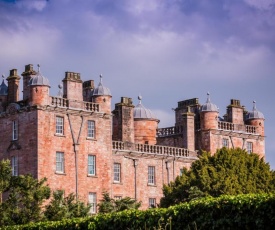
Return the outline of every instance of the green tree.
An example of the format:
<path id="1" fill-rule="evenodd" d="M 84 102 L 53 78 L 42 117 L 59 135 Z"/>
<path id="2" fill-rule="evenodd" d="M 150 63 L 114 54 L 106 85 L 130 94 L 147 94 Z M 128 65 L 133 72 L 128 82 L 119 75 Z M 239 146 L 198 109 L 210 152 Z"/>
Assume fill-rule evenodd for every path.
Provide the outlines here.
<path id="1" fill-rule="evenodd" d="M 160 207 L 167 207 L 178 203 L 205 196 L 211 196 L 216 197 L 225 194 L 232 195 L 252 193 L 263 193 L 274 192 L 275 186 L 275 172 L 271 170 L 269 164 L 265 163 L 263 159 L 259 159 L 259 156 L 255 154 L 248 154 L 245 150 L 237 149 L 232 149 L 222 148 L 215 153 L 212 157 L 210 153 L 203 152 L 197 161 L 193 162 L 190 170 L 184 169 L 182 176 L 177 177 L 175 181 L 163 186 L 164 197 L 161 200 Z"/>
<path id="2" fill-rule="evenodd" d="M 71 193 L 66 197 L 64 197 L 64 191 L 62 190 L 58 190 L 53 192 L 53 198 L 48 205 L 46 205 L 44 214 L 47 219 L 53 221 L 60 220 L 68 218 L 83 217 L 88 216 L 91 206 L 88 204 L 86 205 L 82 202 L 76 199 L 75 195 Z"/>
<path id="3" fill-rule="evenodd" d="M 117 212 L 130 209 L 137 209 L 141 206 L 141 202 L 137 202 L 136 200 L 129 197 L 127 197 L 120 199 L 116 200 L 110 197 L 109 193 L 107 192 L 103 192 L 103 198 L 99 204 L 98 203 L 99 211 L 100 213 L 104 213 Z"/>
<path id="4" fill-rule="evenodd" d="M 8 160 L 1 160 L 0 163 L 0 205 L 2 202 L 2 196 L 3 192 L 4 192 L 8 189 L 10 182 L 12 174 L 11 172 L 10 161 Z"/>
<path id="5" fill-rule="evenodd" d="M 50 188 L 43 184 L 46 182 L 46 178 L 39 181 L 35 179 L 30 175 L 22 175 L 17 177 L 13 176 L 10 180 L 9 187 L 6 191 L 8 192 L 8 196 L 6 200 L 1 204 L 0 211 L 0 225 L 6 225 L 25 224 L 31 222 L 35 222 L 43 220 L 43 215 L 41 206 L 45 200 L 49 198 L 50 194 Z"/>

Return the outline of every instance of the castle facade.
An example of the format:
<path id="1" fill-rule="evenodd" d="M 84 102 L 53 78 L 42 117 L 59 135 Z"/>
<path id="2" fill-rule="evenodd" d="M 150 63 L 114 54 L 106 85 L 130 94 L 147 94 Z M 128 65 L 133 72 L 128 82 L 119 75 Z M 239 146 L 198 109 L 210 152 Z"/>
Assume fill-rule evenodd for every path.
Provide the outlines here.
<path id="1" fill-rule="evenodd" d="M 102 192 L 107 191 L 113 198 L 118 199 L 128 196 L 142 202 L 143 209 L 157 205 L 162 197 L 162 187 L 176 178 L 184 167 L 189 168 L 193 161 L 197 160 L 200 150 L 210 151 L 213 155 L 217 149 L 224 147 L 245 149 L 249 152 L 255 152 L 261 157 L 265 157 L 264 115 L 256 107 L 255 102 L 253 108 L 249 113 L 241 104 L 239 100 L 232 99 L 227 108 L 227 112 L 221 119 L 217 106 L 210 101 L 209 94 L 206 103 L 201 105 L 197 98 L 178 102 L 178 106 L 175 110 L 175 126 L 166 128 L 158 128 L 159 119 L 141 103 L 143 98 L 139 97 L 139 104 L 134 106 L 131 98 L 122 97 L 120 102 L 115 104 L 114 110 L 111 109 L 111 91 L 103 85 L 101 75 L 99 85 L 95 86 L 93 80 L 83 82 L 79 73 L 66 72 L 58 96 L 50 96 L 49 91 L 50 87 L 49 80 L 41 74 L 39 67 L 37 72 L 33 68 L 33 64 L 25 65 L 25 71 L 19 76 L 16 69 L 11 70 L 6 84 L 4 80 L 0 86 L 0 159 L 7 159 L 11 161 L 13 175 L 25 174 L 29 173 L 38 179 L 45 177 L 52 190 L 64 190 L 66 194 L 75 193 L 79 199 L 92 203 L 91 213 L 96 213 L 98 204 L 102 197 Z M 19 99 L 19 86 L 21 78 L 23 82 L 23 100 Z"/>

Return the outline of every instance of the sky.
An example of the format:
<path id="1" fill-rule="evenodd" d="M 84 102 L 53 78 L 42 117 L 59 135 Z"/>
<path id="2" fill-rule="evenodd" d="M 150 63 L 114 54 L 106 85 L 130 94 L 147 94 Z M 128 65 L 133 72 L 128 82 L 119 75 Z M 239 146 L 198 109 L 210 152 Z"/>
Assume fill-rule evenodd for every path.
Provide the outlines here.
<path id="1" fill-rule="evenodd" d="M 64 77 L 66 71 L 79 72 L 83 80 L 94 80 L 97 85 L 99 81 L 99 75 L 103 74 L 103 84 L 112 90 L 112 104 L 120 102 L 120 97 L 131 97 L 138 105 L 138 95 L 142 96 L 142 102 L 145 107 L 151 109 L 160 120 L 159 128 L 173 126 L 175 122 L 173 108 L 177 107 L 178 101 L 194 98 L 199 98 L 201 104 L 205 103 L 209 91 L 212 102 L 219 106 L 220 116 L 224 115 L 231 99 L 238 99 L 251 112 L 255 99 L 257 107 L 265 116 L 266 152 L 266 160 L 275 170 L 275 102 L 275 0 L 82 0 L 0 0 L 0 73 L 9 76 L 9 70 L 16 68 L 21 75 L 26 64 L 40 65 L 41 73 L 51 81 L 50 95 L 56 96 L 58 92 L 58 85 Z"/>

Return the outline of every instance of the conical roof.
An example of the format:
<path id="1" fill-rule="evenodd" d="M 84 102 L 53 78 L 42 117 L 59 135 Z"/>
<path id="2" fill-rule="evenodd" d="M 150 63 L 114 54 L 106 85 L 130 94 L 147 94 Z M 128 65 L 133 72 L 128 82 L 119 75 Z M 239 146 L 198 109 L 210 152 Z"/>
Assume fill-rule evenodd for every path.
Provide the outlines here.
<path id="1" fill-rule="evenodd" d="M 29 82 L 29 85 L 34 86 L 34 85 L 38 86 L 36 85 L 42 86 L 46 86 L 50 87 L 49 81 L 48 78 L 45 77 L 41 74 L 40 69 L 40 65 L 38 65 L 38 70 L 37 74 L 33 75 L 32 76 Z"/>
<path id="2" fill-rule="evenodd" d="M 139 103 L 134 109 L 134 120 L 135 118 L 144 119 L 157 119 L 157 118 L 150 109 L 145 108 L 143 104 L 141 102 L 142 97 L 140 96 L 137 98 L 139 99 Z"/>
<path id="3" fill-rule="evenodd" d="M 257 111 L 256 105 L 256 101 L 253 101 L 253 108 L 251 112 L 248 112 L 246 120 L 247 118 L 247 120 L 252 119 L 264 119 L 264 117 L 263 113 L 258 110 Z"/>
<path id="4" fill-rule="evenodd" d="M 102 96 L 104 95 L 111 96 L 111 93 L 110 89 L 104 86 L 103 85 L 102 80 L 103 76 L 101 74 L 100 76 L 100 81 L 97 88 L 95 88 L 92 92 L 92 96 Z"/>
<path id="5" fill-rule="evenodd" d="M 3 95 L 7 95 L 8 93 L 8 87 L 5 83 L 3 78 L 2 84 L 0 86 L 0 95 L 2 96 Z"/>
<path id="6" fill-rule="evenodd" d="M 207 95 L 207 99 L 206 103 L 202 105 L 201 110 L 203 112 L 218 112 L 218 108 L 215 104 L 211 103 L 210 98 L 210 94 L 208 91 Z"/>

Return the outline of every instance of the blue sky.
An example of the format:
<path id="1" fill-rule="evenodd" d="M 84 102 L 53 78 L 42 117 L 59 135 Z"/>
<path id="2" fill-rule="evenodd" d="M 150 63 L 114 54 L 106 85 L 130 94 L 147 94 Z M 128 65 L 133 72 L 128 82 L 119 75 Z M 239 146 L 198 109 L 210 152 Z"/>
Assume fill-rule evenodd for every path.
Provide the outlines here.
<path id="1" fill-rule="evenodd" d="M 211 92 L 211 99 L 220 109 L 220 116 L 224 115 L 227 106 L 232 98 L 241 100 L 241 104 L 249 110 L 253 107 L 253 100 L 257 101 L 257 108 L 265 115 L 266 139 L 266 159 L 275 170 L 275 128 L 274 109 L 275 90 L 275 0 L 115 0 L 12 0 L 6 1 L 0 0 L 0 72 L 8 76 L 10 69 L 17 68 L 21 74 L 26 64 L 40 64 L 43 75 L 50 79 L 51 87 L 51 95 L 57 95 L 58 85 L 63 78 L 65 71 L 80 72 L 83 80 L 94 79 L 97 85 L 100 73 L 104 75 L 103 83 L 111 89 L 114 103 L 119 102 L 121 96 L 133 97 L 135 105 L 138 103 L 137 96 L 142 95 L 144 105 L 154 111 L 161 120 L 159 127 L 174 126 L 174 115 L 172 109 L 176 107 L 178 101 L 198 97 L 203 104 L 206 100 L 206 92 Z"/>

